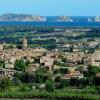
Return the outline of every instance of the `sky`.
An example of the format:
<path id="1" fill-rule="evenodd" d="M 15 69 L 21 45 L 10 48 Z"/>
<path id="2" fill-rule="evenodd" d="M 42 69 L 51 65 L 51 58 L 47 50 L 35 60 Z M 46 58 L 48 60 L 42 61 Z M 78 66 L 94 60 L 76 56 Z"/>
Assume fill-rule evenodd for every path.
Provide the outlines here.
<path id="1" fill-rule="evenodd" d="M 56 16 L 60 15 L 63 16 L 61 15 L 74 16 L 96 16 L 100 15 L 100 0 L 0 0 L 0 16 L 1 14 L 10 13 L 26 14 L 33 14 L 45 16 Z"/>

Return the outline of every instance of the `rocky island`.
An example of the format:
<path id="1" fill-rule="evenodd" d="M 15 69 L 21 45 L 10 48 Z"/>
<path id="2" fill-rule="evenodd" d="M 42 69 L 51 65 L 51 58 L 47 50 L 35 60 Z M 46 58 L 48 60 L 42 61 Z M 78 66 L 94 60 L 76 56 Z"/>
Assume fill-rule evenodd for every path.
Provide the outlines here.
<path id="1" fill-rule="evenodd" d="M 32 15 L 28 14 L 30 15 L 26 14 L 4 14 L 0 16 L 0 21 L 32 21 L 39 22 L 46 21 L 46 17 L 41 16 L 37 15 Z"/>

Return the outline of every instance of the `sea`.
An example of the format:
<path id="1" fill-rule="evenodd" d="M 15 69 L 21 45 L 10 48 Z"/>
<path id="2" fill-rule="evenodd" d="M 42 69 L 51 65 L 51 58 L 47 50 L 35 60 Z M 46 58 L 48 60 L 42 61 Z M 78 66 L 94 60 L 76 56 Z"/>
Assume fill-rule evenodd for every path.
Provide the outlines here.
<path id="1" fill-rule="evenodd" d="M 27 26 L 31 25 L 29 26 L 40 27 L 100 27 L 100 22 L 20 22 L 22 21 L 16 22 L 12 21 L 12 22 L 5 21 L 1 21 L 0 24 L 0 26 L 8 26 L 21 25 L 29 25 Z"/>

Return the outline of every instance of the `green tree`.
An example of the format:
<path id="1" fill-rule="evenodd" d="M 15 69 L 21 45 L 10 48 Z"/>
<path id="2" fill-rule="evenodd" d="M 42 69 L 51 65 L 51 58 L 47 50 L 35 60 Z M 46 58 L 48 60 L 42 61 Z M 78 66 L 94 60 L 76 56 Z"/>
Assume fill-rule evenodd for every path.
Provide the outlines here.
<path id="1" fill-rule="evenodd" d="M 95 76 L 96 74 L 96 73 L 100 72 L 100 68 L 99 67 L 90 65 L 88 68 L 88 76 Z"/>
<path id="2" fill-rule="evenodd" d="M 62 79 L 61 82 L 61 88 L 68 87 L 69 85 L 69 80 Z"/>
<path id="3" fill-rule="evenodd" d="M 46 74 L 46 70 L 43 68 L 39 68 L 36 72 L 36 82 L 39 83 L 44 83 L 45 79 L 44 81 Z"/>
<path id="4" fill-rule="evenodd" d="M 55 89 L 55 85 L 53 81 L 51 80 L 47 80 L 46 83 L 46 90 L 49 92 L 53 92 Z"/>
<path id="5" fill-rule="evenodd" d="M 87 85 L 89 84 L 88 79 L 86 78 L 80 78 L 82 79 L 77 79 L 77 85 L 79 88 L 83 88 Z"/>
<path id="6" fill-rule="evenodd" d="M 52 80 L 53 76 L 53 73 L 49 72 L 47 72 L 46 76 L 48 77 L 46 78 Z"/>
<path id="7" fill-rule="evenodd" d="M 14 69 L 20 71 L 24 71 L 27 65 L 27 63 L 22 60 L 16 60 L 15 64 Z"/>
<path id="8" fill-rule="evenodd" d="M 0 61 L 0 67 L 3 67 L 4 69 L 5 65 L 5 61 L 1 60 Z"/>
<path id="9" fill-rule="evenodd" d="M 60 82 L 61 80 L 61 76 L 56 76 L 55 78 L 55 82 Z"/>
<path id="10" fill-rule="evenodd" d="M 9 78 L 5 77 L 1 79 L 0 84 L 0 88 L 6 92 L 10 87 L 12 84 L 12 82 Z"/>
<path id="11" fill-rule="evenodd" d="M 14 47 L 15 46 L 11 44 L 6 48 L 9 49 L 13 49 Z"/>
<path id="12" fill-rule="evenodd" d="M 29 73 L 25 73 L 23 77 L 23 82 L 28 83 L 34 83 L 36 81 L 36 77 L 35 74 Z"/>
<path id="13" fill-rule="evenodd" d="M 62 62 L 66 63 L 67 62 L 67 58 L 64 58 L 63 56 L 62 61 Z"/>

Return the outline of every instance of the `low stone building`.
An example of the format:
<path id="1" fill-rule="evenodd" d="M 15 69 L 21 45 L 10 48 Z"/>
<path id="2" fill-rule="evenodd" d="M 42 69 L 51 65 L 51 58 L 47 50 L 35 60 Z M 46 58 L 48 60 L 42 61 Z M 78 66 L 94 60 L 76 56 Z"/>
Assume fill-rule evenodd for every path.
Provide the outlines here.
<path id="1" fill-rule="evenodd" d="M 15 70 L 8 69 L 2 68 L 0 68 L 0 78 L 4 77 L 4 76 L 9 78 L 12 79 L 15 72 Z"/>
<path id="2" fill-rule="evenodd" d="M 29 73 L 33 73 L 39 68 L 39 64 L 29 64 L 27 68 L 26 67 L 25 72 Z"/>
<path id="3" fill-rule="evenodd" d="M 75 72 L 71 72 L 67 74 L 64 74 L 62 77 L 62 79 L 66 79 L 77 78 L 83 78 L 83 74 L 82 74 L 78 71 L 73 71 Z"/>
<path id="4" fill-rule="evenodd" d="M 96 51 L 92 54 L 91 61 L 91 65 L 100 67 L 100 51 Z"/>

